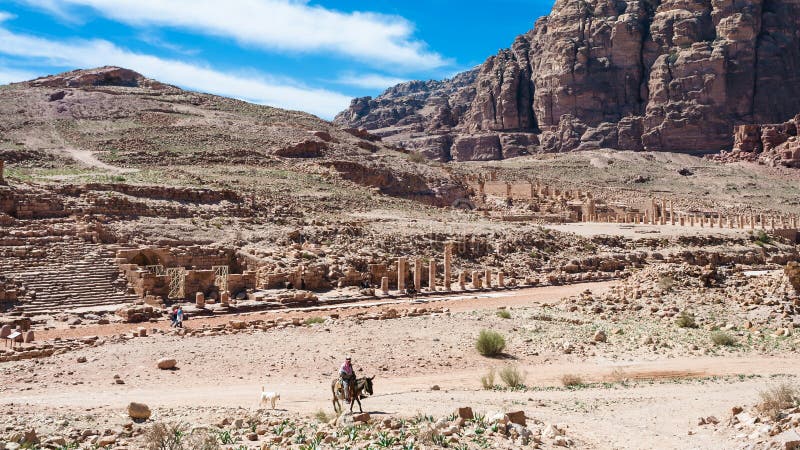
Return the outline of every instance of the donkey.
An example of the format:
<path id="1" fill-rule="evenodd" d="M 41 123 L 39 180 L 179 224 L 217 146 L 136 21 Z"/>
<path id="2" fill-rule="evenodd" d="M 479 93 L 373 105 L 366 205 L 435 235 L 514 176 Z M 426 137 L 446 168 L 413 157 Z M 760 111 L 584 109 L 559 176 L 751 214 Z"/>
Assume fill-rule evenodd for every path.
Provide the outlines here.
<path id="1" fill-rule="evenodd" d="M 363 414 L 362 404 L 359 400 L 373 394 L 373 377 L 364 377 L 356 379 L 355 383 L 350 383 L 351 396 L 350 401 L 350 412 L 353 412 L 354 403 L 358 402 L 359 410 Z M 345 399 L 344 391 L 342 381 L 339 377 L 332 381 L 331 386 L 333 397 L 333 404 L 334 410 L 338 415 L 342 409 L 340 402 L 344 403 Z"/>

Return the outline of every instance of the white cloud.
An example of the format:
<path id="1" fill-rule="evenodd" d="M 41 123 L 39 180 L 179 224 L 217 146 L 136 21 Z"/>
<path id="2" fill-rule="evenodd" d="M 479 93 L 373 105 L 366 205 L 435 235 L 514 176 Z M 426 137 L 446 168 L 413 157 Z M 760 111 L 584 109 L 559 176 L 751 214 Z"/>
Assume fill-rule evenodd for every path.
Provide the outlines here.
<path id="1" fill-rule="evenodd" d="M 447 63 L 440 55 L 427 49 L 424 43 L 413 38 L 414 25 L 402 17 L 365 12 L 346 13 L 310 5 L 303 0 L 174 0 L 64 0 L 57 3 L 61 7 L 66 3 L 93 8 L 106 17 L 131 25 L 175 27 L 205 34 L 232 38 L 241 43 L 266 49 L 296 52 L 331 52 L 380 66 L 390 65 L 394 68 L 425 70 L 441 67 Z M 25 0 L 30 4 L 53 11 L 52 0 Z M 63 13 L 63 8 L 54 9 Z"/>
<path id="2" fill-rule="evenodd" d="M 0 23 L 12 19 L 16 17 L 15 15 L 4 11 L 0 11 Z"/>
<path id="3" fill-rule="evenodd" d="M 111 65 L 129 68 L 153 79 L 191 89 L 242 99 L 256 103 L 310 112 L 325 118 L 331 118 L 349 105 L 350 97 L 333 91 L 307 87 L 286 79 L 278 79 L 259 74 L 248 75 L 228 73 L 179 61 L 124 50 L 107 41 L 97 40 L 54 41 L 10 32 L 0 27 L 0 53 L 33 60 L 37 63 L 60 67 L 92 67 Z"/>
<path id="4" fill-rule="evenodd" d="M 0 67 L 0 85 L 5 85 L 11 83 L 25 81 L 30 80 L 37 77 L 34 73 L 27 71 L 13 69 L 4 67 Z"/>
<path id="5" fill-rule="evenodd" d="M 408 81 L 407 79 L 387 76 L 371 73 L 365 74 L 345 73 L 334 81 L 338 84 L 353 86 L 368 89 L 384 89 Z"/>

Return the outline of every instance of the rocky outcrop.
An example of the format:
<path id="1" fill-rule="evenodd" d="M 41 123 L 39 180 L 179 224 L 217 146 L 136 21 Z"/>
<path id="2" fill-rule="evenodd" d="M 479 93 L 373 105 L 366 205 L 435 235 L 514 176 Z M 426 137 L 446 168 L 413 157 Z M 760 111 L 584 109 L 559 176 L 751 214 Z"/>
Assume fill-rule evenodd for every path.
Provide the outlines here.
<path id="1" fill-rule="evenodd" d="M 349 109 L 335 118 L 339 124 L 366 128 L 390 141 L 438 160 L 470 158 L 480 160 L 510 157 L 532 151 L 555 152 L 600 148 L 706 153 L 731 148 L 733 126 L 750 123 L 775 123 L 787 120 L 800 111 L 800 3 L 790 0 L 628 0 L 557 0 L 550 15 L 538 20 L 533 30 L 518 37 L 510 48 L 501 51 L 476 69 L 442 82 L 412 82 L 395 86 L 376 98 L 355 99 Z M 516 151 L 507 151 L 502 141 L 499 151 L 487 135 L 504 133 L 528 134 L 536 145 L 516 146 Z M 477 147 L 466 144 L 476 142 L 474 135 L 481 135 Z"/>
<path id="2" fill-rule="evenodd" d="M 734 141 L 733 150 L 715 155 L 714 159 L 725 162 L 742 161 L 754 161 L 773 166 L 782 166 L 796 168 L 800 168 L 800 123 L 800 114 L 785 123 L 755 125 L 751 124 L 736 126 L 734 130 Z"/>
<path id="3" fill-rule="evenodd" d="M 134 87 L 140 87 L 157 88 L 164 85 L 158 82 L 146 78 L 137 72 L 123 68 L 111 66 L 105 66 L 100 68 L 85 70 L 77 70 L 58 75 L 39 78 L 30 82 L 31 86 L 58 88 L 79 88 L 105 86 Z M 50 95 L 48 101 L 56 101 L 64 98 L 65 92 L 60 91 Z"/>

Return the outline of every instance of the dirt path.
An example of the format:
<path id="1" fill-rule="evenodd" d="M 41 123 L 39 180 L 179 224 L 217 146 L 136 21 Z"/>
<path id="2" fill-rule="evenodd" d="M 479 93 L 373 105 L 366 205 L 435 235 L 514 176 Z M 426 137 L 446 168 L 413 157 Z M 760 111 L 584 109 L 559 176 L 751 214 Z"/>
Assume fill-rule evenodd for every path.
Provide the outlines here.
<path id="1" fill-rule="evenodd" d="M 732 406 L 754 402 L 767 377 L 776 374 L 795 373 L 799 363 L 793 358 L 756 357 L 752 358 L 688 358 L 663 361 L 560 363 L 545 367 L 527 367 L 529 384 L 539 390 L 510 392 L 487 391 L 478 388 L 474 371 L 448 371 L 412 377 L 376 377 L 376 395 L 363 401 L 365 410 L 378 417 L 385 415 L 412 416 L 419 413 L 441 416 L 449 414 L 458 406 L 469 405 L 482 414 L 501 410 L 522 409 L 530 417 L 549 422 L 568 424 L 571 433 L 595 448 L 729 448 L 735 444 L 724 436 L 696 426 L 696 417 L 714 415 L 723 419 Z M 192 382 L 168 382 L 136 387 L 121 386 L 110 383 L 91 383 L 66 390 L 58 389 L 34 393 L 5 394 L 0 404 L 10 403 L 89 410 L 120 410 L 133 399 L 165 411 L 177 407 L 238 407 L 258 409 L 257 396 L 261 385 L 239 380 L 236 371 L 216 380 L 196 379 Z M 280 409 L 308 414 L 331 409 L 327 381 L 304 381 L 297 379 L 272 383 L 267 388 L 281 393 Z M 545 389 L 557 385 L 557 376 L 566 371 L 583 374 L 589 382 L 608 379 L 614 368 L 621 368 L 633 378 L 661 380 L 623 385 L 599 386 L 575 390 Z M 741 375 L 751 376 L 725 381 L 691 380 L 686 377 Z M 430 390 L 435 383 L 442 390 Z"/>
<path id="2" fill-rule="evenodd" d="M 187 328 L 197 328 L 227 324 L 231 319 L 262 320 L 297 317 L 303 320 L 310 317 L 327 315 L 335 313 L 345 317 L 366 312 L 376 312 L 392 308 L 434 307 L 447 308 L 453 312 L 492 309 L 500 307 L 522 307 L 557 301 L 566 296 L 575 295 L 587 289 L 597 292 L 603 292 L 614 282 L 605 281 L 556 286 L 548 286 L 508 291 L 500 291 L 413 299 L 407 298 L 397 298 L 354 302 L 322 307 L 304 308 L 291 308 L 250 313 L 191 318 L 186 323 Z M 143 324 L 110 324 L 85 326 L 66 329 L 56 329 L 37 331 L 37 337 L 42 340 L 57 338 L 73 338 L 93 335 L 108 336 L 133 331 Z M 170 324 L 165 320 L 155 323 L 144 324 L 147 328 L 168 329 Z"/>
<path id="3" fill-rule="evenodd" d="M 66 147 L 61 149 L 61 151 L 71 158 L 82 164 L 91 167 L 100 169 L 111 172 L 115 174 L 121 174 L 138 172 L 138 169 L 126 168 L 122 168 L 111 165 L 97 159 L 92 151 Z"/>

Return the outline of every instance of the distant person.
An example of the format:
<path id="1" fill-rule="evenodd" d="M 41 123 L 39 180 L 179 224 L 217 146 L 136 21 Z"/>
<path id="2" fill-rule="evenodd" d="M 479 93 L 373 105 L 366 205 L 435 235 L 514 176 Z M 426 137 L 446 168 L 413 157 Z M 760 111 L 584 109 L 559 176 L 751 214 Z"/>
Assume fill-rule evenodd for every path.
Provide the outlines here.
<path id="1" fill-rule="evenodd" d="M 173 307 L 170 313 L 171 327 L 177 327 L 177 321 L 178 305 L 174 306 Z"/>
<path id="2" fill-rule="evenodd" d="M 339 370 L 339 375 L 342 381 L 342 386 L 344 393 L 346 403 L 351 401 L 351 385 L 355 380 L 356 377 L 354 369 L 351 362 L 351 358 L 347 357 L 345 361 Z"/>
<path id="3" fill-rule="evenodd" d="M 179 306 L 176 312 L 176 327 L 181 328 L 183 328 L 184 314 L 183 308 Z"/>

